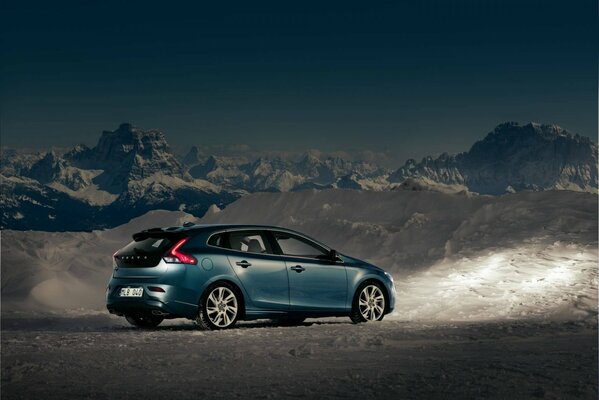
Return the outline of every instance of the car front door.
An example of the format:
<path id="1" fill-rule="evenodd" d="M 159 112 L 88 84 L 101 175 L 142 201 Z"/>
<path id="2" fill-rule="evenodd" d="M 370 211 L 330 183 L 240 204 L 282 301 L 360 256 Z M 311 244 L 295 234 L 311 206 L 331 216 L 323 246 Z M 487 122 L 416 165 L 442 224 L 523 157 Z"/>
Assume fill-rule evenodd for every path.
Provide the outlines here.
<path id="1" fill-rule="evenodd" d="M 312 311 L 325 313 L 345 310 L 347 295 L 347 278 L 346 269 L 343 264 L 331 261 L 328 254 L 328 250 L 304 237 L 280 231 L 271 231 L 272 235 L 286 264 L 289 281 L 290 311 Z"/>
<path id="2" fill-rule="evenodd" d="M 233 250 L 228 255 L 229 261 L 254 306 L 264 310 L 285 311 L 289 310 L 289 290 L 286 265 L 283 261 L 273 255 L 273 251 L 269 242 L 265 237 L 263 231 L 256 230 L 248 231 L 228 231 L 227 241 L 227 247 Z"/>

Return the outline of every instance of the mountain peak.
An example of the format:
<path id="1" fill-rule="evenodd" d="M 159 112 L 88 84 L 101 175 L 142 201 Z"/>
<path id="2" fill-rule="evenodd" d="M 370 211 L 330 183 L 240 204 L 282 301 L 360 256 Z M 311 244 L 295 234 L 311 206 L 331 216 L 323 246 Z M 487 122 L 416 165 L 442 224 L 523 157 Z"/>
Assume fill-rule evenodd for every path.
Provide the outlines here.
<path id="1" fill-rule="evenodd" d="M 508 137 L 506 138 L 517 137 L 535 136 L 547 140 L 554 140 L 561 137 L 564 138 L 570 138 L 582 142 L 589 143 L 591 139 L 575 134 L 573 134 L 567 130 L 556 124 L 543 124 L 536 122 L 532 122 L 522 125 L 520 123 L 511 121 L 500 124 L 482 140 L 490 140 L 497 137 Z"/>
<path id="2" fill-rule="evenodd" d="M 170 148 L 163 133 L 156 130 L 149 130 L 145 131 L 128 123 L 123 123 L 114 131 L 104 131 L 101 136 L 98 143 L 93 149 L 96 161 L 101 162 L 120 163 L 129 158 L 134 154 L 138 154 L 145 158 L 151 158 L 157 153 L 170 153 Z"/>
<path id="3" fill-rule="evenodd" d="M 185 173 L 183 167 L 171 152 L 170 148 L 163 133 L 156 130 L 144 130 L 127 123 L 123 123 L 114 131 L 104 131 L 97 144 L 90 152 L 93 163 L 96 168 L 105 170 L 102 176 L 98 178 L 103 187 L 110 191 L 119 192 L 127 187 L 127 182 L 147 177 L 157 172 L 161 172 L 166 175 L 183 177 Z"/>
<path id="4" fill-rule="evenodd" d="M 507 192 L 527 190 L 572 190 L 598 193 L 597 145 L 588 138 L 573 134 L 557 125 L 550 124 L 506 122 L 499 125 L 465 152 L 454 155 L 445 153 L 416 160 L 410 159 L 394 173 L 372 164 L 337 153 L 326 153 L 310 150 L 301 155 L 268 156 L 266 151 L 257 159 L 220 154 L 211 156 L 209 148 L 194 145 L 185 158 L 185 166 L 172 154 L 164 134 L 157 130 L 146 130 L 129 123 L 120 124 L 117 129 L 103 132 L 96 146 L 92 148 L 80 145 L 65 153 L 61 150 L 22 154 L 1 149 L 0 174 L 14 178 L 15 188 L 4 203 L 10 205 L 9 211 L 3 210 L 0 226 L 33 229 L 64 229 L 68 226 L 84 229 L 96 228 L 124 221 L 152 209 L 184 209 L 199 216 L 213 203 L 221 207 L 247 193 L 265 191 L 290 191 L 333 187 L 375 191 L 401 189 L 453 192 L 466 190 L 483 194 L 502 195 Z M 237 153 L 248 154 L 250 149 L 237 149 Z"/>
<path id="5" fill-rule="evenodd" d="M 134 129 L 134 127 L 131 123 L 125 122 L 120 124 L 118 129 L 121 130 L 130 130 Z"/>
<path id="6" fill-rule="evenodd" d="M 306 167 L 313 167 L 319 165 L 321 162 L 320 158 L 320 154 L 317 155 L 317 153 L 313 151 L 306 151 L 301 158 L 300 163 Z"/>
<path id="7" fill-rule="evenodd" d="M 522 125 L 517 122 L 510 121 L 499 125 L 483 139 L 475 143 L 469 151 L 452 156 L 443 153 L 439 158 L 425 157 L 417 165 L 412 159 L 390 176 L 391 182 L 401 182 L 409 178 L 417 178 L 421 177 L 445 184 L 458 184 L 467 186 L 471 191 L 487 194 L 503 194 L 508 187 L 515 188 L 563 189 L 589 191 L 597 191 L 598 178 L 597 165 L 597 145 L 588 138 L 572 134 L 558 125 L 532 122 Z"/>
<path id="8" fill-rule="evenodd" d="M 194 145 L 184 157 L 182 161 L 186 165 L 191 167 L 196 165 L 202 162 L 203 157 L 199 147 Z"/>

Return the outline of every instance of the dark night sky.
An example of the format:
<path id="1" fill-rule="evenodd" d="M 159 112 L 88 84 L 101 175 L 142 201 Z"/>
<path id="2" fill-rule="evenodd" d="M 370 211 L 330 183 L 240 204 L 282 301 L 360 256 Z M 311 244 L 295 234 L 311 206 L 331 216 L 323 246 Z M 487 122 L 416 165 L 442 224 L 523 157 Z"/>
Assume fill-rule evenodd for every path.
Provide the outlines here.
<path id="1" fill-rule="evenodd" d="M 116 128 L 120 122 L 129 121 L 144 128 L 160 128 L 173 145 L 246 143 L 259 148 L 282 150 L 316 148 L 327 150 L 364 149 L 391 152 L 401 159 L 446 151 L 463 151 L 499 123 L 508 120 L 554 123 L 597 140 L 597 1 L 589 0 L 563 2 L 518 0 L 418 1 L 371 4 L 375 2 L 230 2 L 66 1 L 3 1 L 0 7 L 1 50 L 0 99 L 2 146 L 68 146 L 79 142 L 94 145 L 102 130 Z"/>

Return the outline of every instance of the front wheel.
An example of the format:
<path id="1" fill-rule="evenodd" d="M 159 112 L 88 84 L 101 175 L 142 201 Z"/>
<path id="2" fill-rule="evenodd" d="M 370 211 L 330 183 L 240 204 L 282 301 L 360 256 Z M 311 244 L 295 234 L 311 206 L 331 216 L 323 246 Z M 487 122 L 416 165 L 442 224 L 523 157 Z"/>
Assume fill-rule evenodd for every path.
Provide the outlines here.
<path id="1" fill-rule="evenodd" d="M 198 325 L 201 329 L 214 330 L 230 328 L 237 322 L 239 315 L 239 309 L 241 302 L 236 291 L 233 286 L 226 282 L 218 282 L 207 289 L 206 293 L 202 298 L 200 302 L 199 312 L 196 321 Z"/>
<path id="2" fill-rule="evenodd" d="M 128 315 L 124 317 L 131 325 L 142 328 L 152 328 L 157 326 L 165 319 L 158 316 L 140 316 Z"/>
<path id="3" fill-rule="evenodd" d="M 383 290 L 379 284 L 375 282 L 369 282 L 357 289 L 352 305 L 352 310 L 350 316 L 352 322 L 357 323 L 376 321 L 380 321 L 384 318 L 385 304 L 386 299 Z"/>

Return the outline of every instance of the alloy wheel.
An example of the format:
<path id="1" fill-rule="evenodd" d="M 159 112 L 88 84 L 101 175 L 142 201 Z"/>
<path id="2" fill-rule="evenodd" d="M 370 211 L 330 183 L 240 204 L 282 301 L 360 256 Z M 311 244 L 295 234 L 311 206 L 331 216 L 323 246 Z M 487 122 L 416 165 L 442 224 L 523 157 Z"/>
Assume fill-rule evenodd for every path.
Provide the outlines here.
<path id="1" fill-rule="evenodd" d="M 231 289 L 222 286 L 218 286 L 211 291 L 206 300 L 206 314 L 211 323 L 220 328 L 225 328 L 235 322 L 238 311 L 238 303 L 237 298 Z"/>
<path id="2" fill-rule="evenodd" d="M 366 321 L 377 321 L 383 316 L 385 308 L 385 300 L 384 295 L 379 287 L 375 285 L 367 285 L 361 292 L 358 300 L 359 312 Z"/>

